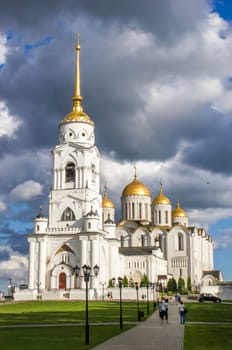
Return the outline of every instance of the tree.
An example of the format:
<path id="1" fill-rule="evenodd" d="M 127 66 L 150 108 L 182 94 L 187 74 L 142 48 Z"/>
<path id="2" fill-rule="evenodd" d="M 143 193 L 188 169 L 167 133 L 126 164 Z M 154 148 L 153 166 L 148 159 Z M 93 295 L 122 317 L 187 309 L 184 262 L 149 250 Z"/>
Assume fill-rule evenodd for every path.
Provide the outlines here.
<path id="1" fill-rule="evenodd" d="M 179 277 L 178 282 L 178 291 L 181 295 L 184 291 L 185 289 L 185 282 L 183 278 L 181 277 Z"/>
<path id="2" fill-rule="evenodd" d="M 123 287 L 128 287 L 128 278 L 125 276 L 124 275 L 122 283 Z"/>
<path id="3" fill-rule="evenodd" d="M 141 286 L 147 286 L 147 285 L 149 282 L 148 276 L 144 274 L 141 281 Z"/>
<path id="4" fill-rule="evenodd" d="M 188 277 L 187 282 L 187 289 L 190 291 L 192 291 L 191 279 L 192 278 Z"/>
<path id="5" fill-rule="evenodd" d="M 169 279 L 167 285 L 167 291 L 176 292 L 177 290 L 177 283 L 174 277 L 173 277 Z"/>
<path id="6" fill-rule="evenodd" d="M 108 288 L 110 288 L 114 287 L 112 279 L 110 279 L 108 284 Z"/>

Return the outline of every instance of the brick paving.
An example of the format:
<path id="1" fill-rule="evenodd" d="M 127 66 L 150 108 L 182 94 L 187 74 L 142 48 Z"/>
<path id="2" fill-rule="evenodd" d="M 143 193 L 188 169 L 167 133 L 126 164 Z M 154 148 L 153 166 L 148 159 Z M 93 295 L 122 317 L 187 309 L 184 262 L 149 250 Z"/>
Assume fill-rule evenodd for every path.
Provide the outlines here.
<path id="1" fill-rule="evenodd" d="M 91 349 L 94 350 L 161 350 L 183 350 L 184 330 L 184 326 L 179 324 L 179 320 L 178 307 L 174 304 L 169 304 L 169 323 L 167 324 L 165 320 L 162 325 L 157 311 L 148 319 L 144 322 L 139 323 L 137 326 Z"/>

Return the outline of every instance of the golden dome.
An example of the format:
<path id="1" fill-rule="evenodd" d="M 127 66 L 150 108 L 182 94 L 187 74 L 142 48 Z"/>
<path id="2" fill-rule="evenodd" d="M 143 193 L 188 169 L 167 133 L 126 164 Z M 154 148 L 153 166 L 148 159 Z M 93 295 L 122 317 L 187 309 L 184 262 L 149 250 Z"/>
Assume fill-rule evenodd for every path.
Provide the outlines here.
<path id="1" fill-rule="evenodd" d="M 122 193 L 122 197 L 131 196 L 149 196 L 150 198 L 151 194 L 150 191 L 147 186 L 146 186 L 140 182 L 137 178 L 137 176 L 135 176 L 133 181 L 127 185 L 124 189 Z"/>
<path id="2" fill-rule="evenodd" d="M 175 210 L 173 210 L 172 215 L 172 217 L 187 217 L 187 213 L 181 208 L 180 207 L 178 202 L 177 205 L 177 206 Z"/>
<path id="3" fill-rule="evenodd" d="M 89 124 L 94 125 L 94 123 L 91 119 L 85 112 L 80 110 L 81 111 L 76 110 L 78 111 L 73 110 L 73 111 L 66 115 L 62 121 L 61 120 L 60 124 L 71 122 L 75 122 L 77 121 L 81 122 L 85 122 Z"/>
<path id="4" fill-rule="evenodd" d="M 114 204 L 113 203 L 108 197 L 106 193 L 105 192 L 102 202 L 102 207 L 105 208 L 115 208 Z"/>
<path id="5" fill-rule="evenodd" d="M 159 195 L 154 198 L 152 202 L 152 205 L 163 204 L 167 205 L 171 205 L 171 203 L 169 199 L 169 198 L 164 195 L 163 194 L 162 188 L 161 186 Z"/>

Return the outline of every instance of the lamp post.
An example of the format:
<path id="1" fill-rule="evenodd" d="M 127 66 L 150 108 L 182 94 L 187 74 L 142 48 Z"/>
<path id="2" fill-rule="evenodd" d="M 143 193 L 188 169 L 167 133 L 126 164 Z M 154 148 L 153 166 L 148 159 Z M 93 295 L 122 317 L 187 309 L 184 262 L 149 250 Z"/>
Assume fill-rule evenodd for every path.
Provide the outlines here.
<path id="1" fill-rule="evenodd" d="M 100 284 L 102 287 L 102 301 L 104 301 L 104 289 L 105 283 L 100 283 Z"/>
<path id="2" fill-rule="evenodd" d="M 155 283 L 151 283 L 151 287 L 153 296 L 153 310 L 155 310 L 155 301 L 154 297 L 155 287 Z"/>
<path id="3" fill-rule="evenodd" d="M 147 315 L 149 315 L 149 285 L 148 281 L 146 286 L 147 290 Z"/>
<path id="4" fill-rule="evenodd" d="M 141 316 L 139 306 L 139 300 L 138 291 L 139 289 L 138 282 L 135 282 L 135 285 L 137 297 L 137 309 L 138 319 L 139 323 L 141 320 Z"/>
<path id="5" fill-rule="evenodd" d="M 41 284 L 42 283 L 37 281 L 36 283 L 37 287 L 37 300 L 40 300 L 40 291 L 39 287 Z"/>
<path id="6" fill-rule="evenodd" d="M 86 264 L 82 266 L 83 274 L 83 276 L 79 276 L 79 274 L 80 268 L 77 266 L 76 265 L 74 269 L 76 276 L 83 277 L 86 285 L 86 303 L 85 322 L 85 344 L 88 345 L 89 345 L 89 328 L 88 309 L 88 283 L 90 279 L 90 277 L 96 277 L 98 274 L 99 270 L 99 266 L 97 265 L 94 266 L 93 269 L 94 274 L 93 275 L 91 274 L 92 270 L 92 268 Z"/>
<path id="7" fill-rule="evenodd" d="M 120 276 L 118 279 L 119 290 L 120 292 L 120 329 L 123 329 L 123 325 L 122 310 L 122 279 Z"/>

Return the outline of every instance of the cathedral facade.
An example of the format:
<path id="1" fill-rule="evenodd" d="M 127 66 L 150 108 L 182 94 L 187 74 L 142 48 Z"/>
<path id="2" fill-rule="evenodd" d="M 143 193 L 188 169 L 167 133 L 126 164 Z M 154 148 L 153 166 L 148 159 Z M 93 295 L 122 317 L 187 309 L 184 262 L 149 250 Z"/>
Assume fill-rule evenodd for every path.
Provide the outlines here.
<path id="1" fill-rule="evenodd" d="M 95 143 L 94 122 L 83 110 L 80 86 L 80 45 L 78 40 L 76 48 L 76 63 L 75 86 L 72 111 L 63 118 L 59 125 L 59 144 L 52 150 L 53 160 L 53 173 L 52 186 L 48 200 L 48 217 L 45 217 L 41 210 L 34 220 L 34 232 L 28 236 L 29 248 L 29 260 L 28 289 L 16 293 L 16 299 L 33 299 L 41 295 L 43 299 L 62 298 L 64 294 L 71 299 L 82 295 L 85 287 L 84 278 L 76 274 L 77 268 L 86 265 L 91 267 L 98 266 L 100 271 L 96 277 L 90 278 L 89 285 L 90 291 L 100 293 L 102 286 L 108 286 L 109 282 L 120 277 L 126 277 L 131 287 L 136 282 L 140 283 L 145 275 L 151 283 L 165 287 L 169 278 L 174 277 L 178 282 L 179 276 L 183 278 L 186 285 L 189 278 L 193 287 L 199 286 L 206 271 L 213 271 L 213 242 L 211 237 L 203 228 L 189 227 L 187 213 L 181 208 L 179 202 L 174 209 L 170 200 L 163 192 L 162 182 L 158 192 L 153 199 L 148 187 L 139 180 L 136 171 L 132 180 L 123 190 L 121 196 L 121 218 L 119 222 L 115 223 L 115 207 L 108 195 L 106 187 L 102 196 L 100 189 L 101 178 L 100 167 L 101 155 Z"/>

